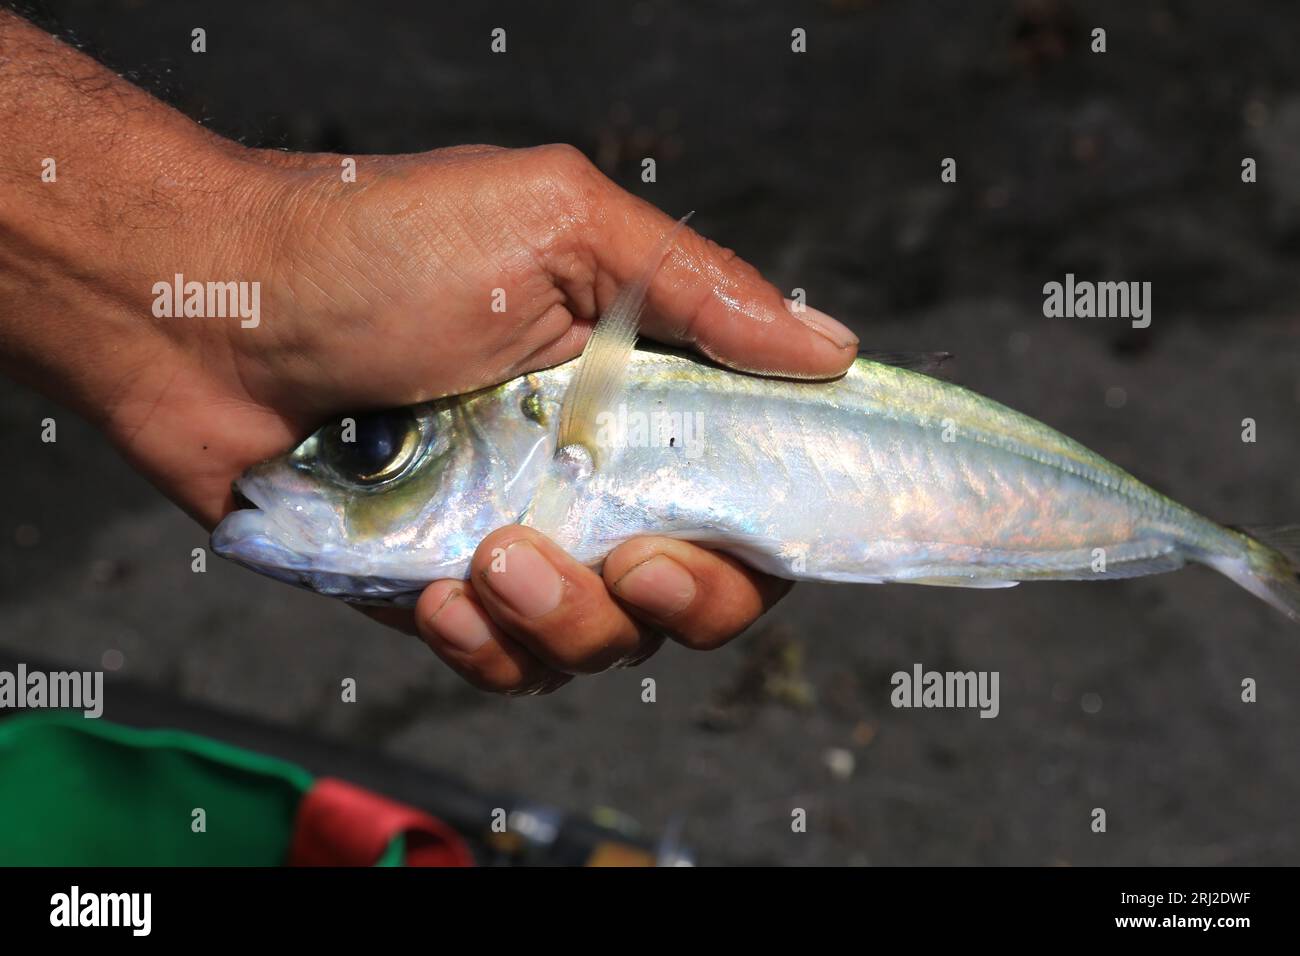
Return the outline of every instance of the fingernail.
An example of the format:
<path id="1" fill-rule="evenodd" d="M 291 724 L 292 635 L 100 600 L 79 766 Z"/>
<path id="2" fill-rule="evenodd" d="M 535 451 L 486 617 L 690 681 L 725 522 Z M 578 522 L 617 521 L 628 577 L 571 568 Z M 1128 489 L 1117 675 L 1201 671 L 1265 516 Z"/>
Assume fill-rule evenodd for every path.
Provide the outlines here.
<path id="1" fill-rule="evenodd" d="M 557 569 L 528 541 L 518 541 L 506 547 L 502 571 L 490 570 L 482 576 L 493 592 L 515 612 L 526 618 L 536 618 L 551 612 L 559 605 L 563 590 L 562 580 Z"/>
<path id="2" fill-rule="evenodd" d="M 465 653 L 473 653 L 493 636 L 480 612 L 465 598 L 460 590 L 453 590 L 429 619 L 428 625 L 444 642 Z"/>
<path id="3" fill-rule="evenodd" d="M 848 327 L 825 313 L 806 305 L 797 309 L 794 300 L 786 299 L 787 308 L 796 318 L 840 348 L 844 349 L 856 347 L 859 343 L 859 339 Z"/>
<path id="4" fill-rule="evenodd" d="M 635 606 L 658 618 L 666 619 L 683 610 L 692 603 L 696 594 L 696 580 L 683 566 L 665 555 L 657 555 L 632 568 L 612 586 L 615 594 Z"/>

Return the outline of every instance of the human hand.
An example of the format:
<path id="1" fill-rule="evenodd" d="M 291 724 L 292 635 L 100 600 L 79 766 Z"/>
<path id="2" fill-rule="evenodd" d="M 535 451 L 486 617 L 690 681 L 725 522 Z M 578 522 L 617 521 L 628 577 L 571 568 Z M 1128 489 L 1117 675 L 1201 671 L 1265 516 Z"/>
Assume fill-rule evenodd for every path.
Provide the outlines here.
<path id="1" fill-rule="evenodd" d="M 356 182 L 344 182 L 341 157 L 249 151 L 197 130 L 128 86 L 116 96 L 141 100 L 121 115 L 136 137 L 165 136 L 166 149 L 152 145 L 148 156 L 103 156 L 99 169 L 115 189 L 109 200 L 138 213 L 75 223 L 75 184 L 55 194 L 63 215 L 31 244 L 60 249 L 46 286 L 58 292 L 38 334 L 5 329 L 6 367 L 65 398 L 102 426 L 133 464 L 209 528 L 231 508 L 230 482 L 247 466 L 289 448 L 323 420 L 344 411 L 406 404 L 482 387 L 578 355 L 595 318 L 621 285 L 636 276 L 673 221 L 615 186 L 570 147 L 518 150 L 466 147 L 410 156 L 356 158 Z M 437 582 L 427 589 L 415 611 L 374 615 L 420 635 L 449 664 L 481 688 L 514 692 L 551 689 L 569 676 L 648 657 L 665 633 L 693 647 L 712 647 L 741 631 L 788 589 L 788 585 L 686 542 L 642 537 L 611 553 L 601 578 L 529 528 L 496 531 L 478 548 L 469 582 Z M 853 334 L 813 309 L 795 315 L 753 268 L 688 229 L 679 239 L 651 284 L 643 333 L 664 342 L 691 346 L 722 363 L 753 371 L 826 378 L 843 372 L 856 352 Z M 260 318 L 252 328 L 234 319 L 152 317 L 151 289 L 177 272 L 194 279 L 261 283 Z M 38 268 L 19 252 L 0 260 L 7 288 Z M 510 573 L 483 577 L 484 556 L 499 547 L 511 551 Z M 26 212 L 50 199 L 29 189 Z M 71 56 L 86 70 L 85 59 L 65 48 L 44 55 Z M 81 97 L 86 84 L 50 95 Z M 494 296 L 504 296 L 505 311 L 493 311 Z M 83 333 L 83 347 L 66 348 Z"/>

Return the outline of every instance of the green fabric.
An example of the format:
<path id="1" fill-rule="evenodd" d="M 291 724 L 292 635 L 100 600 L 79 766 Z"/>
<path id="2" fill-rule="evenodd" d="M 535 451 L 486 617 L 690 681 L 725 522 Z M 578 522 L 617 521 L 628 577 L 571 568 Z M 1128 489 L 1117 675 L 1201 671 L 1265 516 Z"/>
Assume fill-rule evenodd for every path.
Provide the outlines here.
<path id="1" fill-rule="evenodd" d="M 0 865 L 284 865 L 299 801 L 312 785 L 313 777 L 301 767 L 188 733 L 166 730 L 139 730 L 70 714 L 51 713 L 0 720 Z M 196 807 L 206 812 L 206 833 L 192 830 Z M 396 840 L 397 864 L 391 862 L 394 846 L 384 855 L 381 865 L 401 865 L 402 843 Z"/>
<path id="2" fill-rule="evenodd" d="M 399 833 L 391 842 L 374 866 L 379 867 L 397 868 L 405 866 L 405 837 Z"/>

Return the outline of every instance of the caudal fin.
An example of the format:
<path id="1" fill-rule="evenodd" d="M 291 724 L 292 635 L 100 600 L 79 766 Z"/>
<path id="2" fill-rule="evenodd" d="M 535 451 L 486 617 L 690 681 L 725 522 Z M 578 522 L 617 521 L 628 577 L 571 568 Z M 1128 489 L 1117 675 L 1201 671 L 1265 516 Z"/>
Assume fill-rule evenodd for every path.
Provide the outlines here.
<path id="1" fill-rule="evenodd" d="M 1300 622 L 1300 525 L 1237 527 L 1232 529 L 1245 537 L 1245 556 L 1213 561 L 1214 566 L 1244 588 L 1264 600 L 1296 622 Z"/>

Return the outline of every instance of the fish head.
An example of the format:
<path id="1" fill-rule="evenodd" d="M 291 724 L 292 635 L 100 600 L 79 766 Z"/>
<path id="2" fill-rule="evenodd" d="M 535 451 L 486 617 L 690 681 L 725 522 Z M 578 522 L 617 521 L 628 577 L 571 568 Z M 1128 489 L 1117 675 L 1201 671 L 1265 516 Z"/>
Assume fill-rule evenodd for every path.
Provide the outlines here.
<path id="1" fill-rule="evenodd" d="M 513 522 L 525 511 L 554 447 L 555 400 L 548 399 L 536 376 L 526 376 L 489 390 L 397 409 L 346 415 L 329 422 L 288 453 L 249 468 L 234 484 L 237 501 L 247 506 L 228 514 L 211 535 L 213 552 L 278 580 L 359 604 L 413 605 L 423 587 L 435 579 L 466 577 L 474 549 L 491 530 Z"/>

